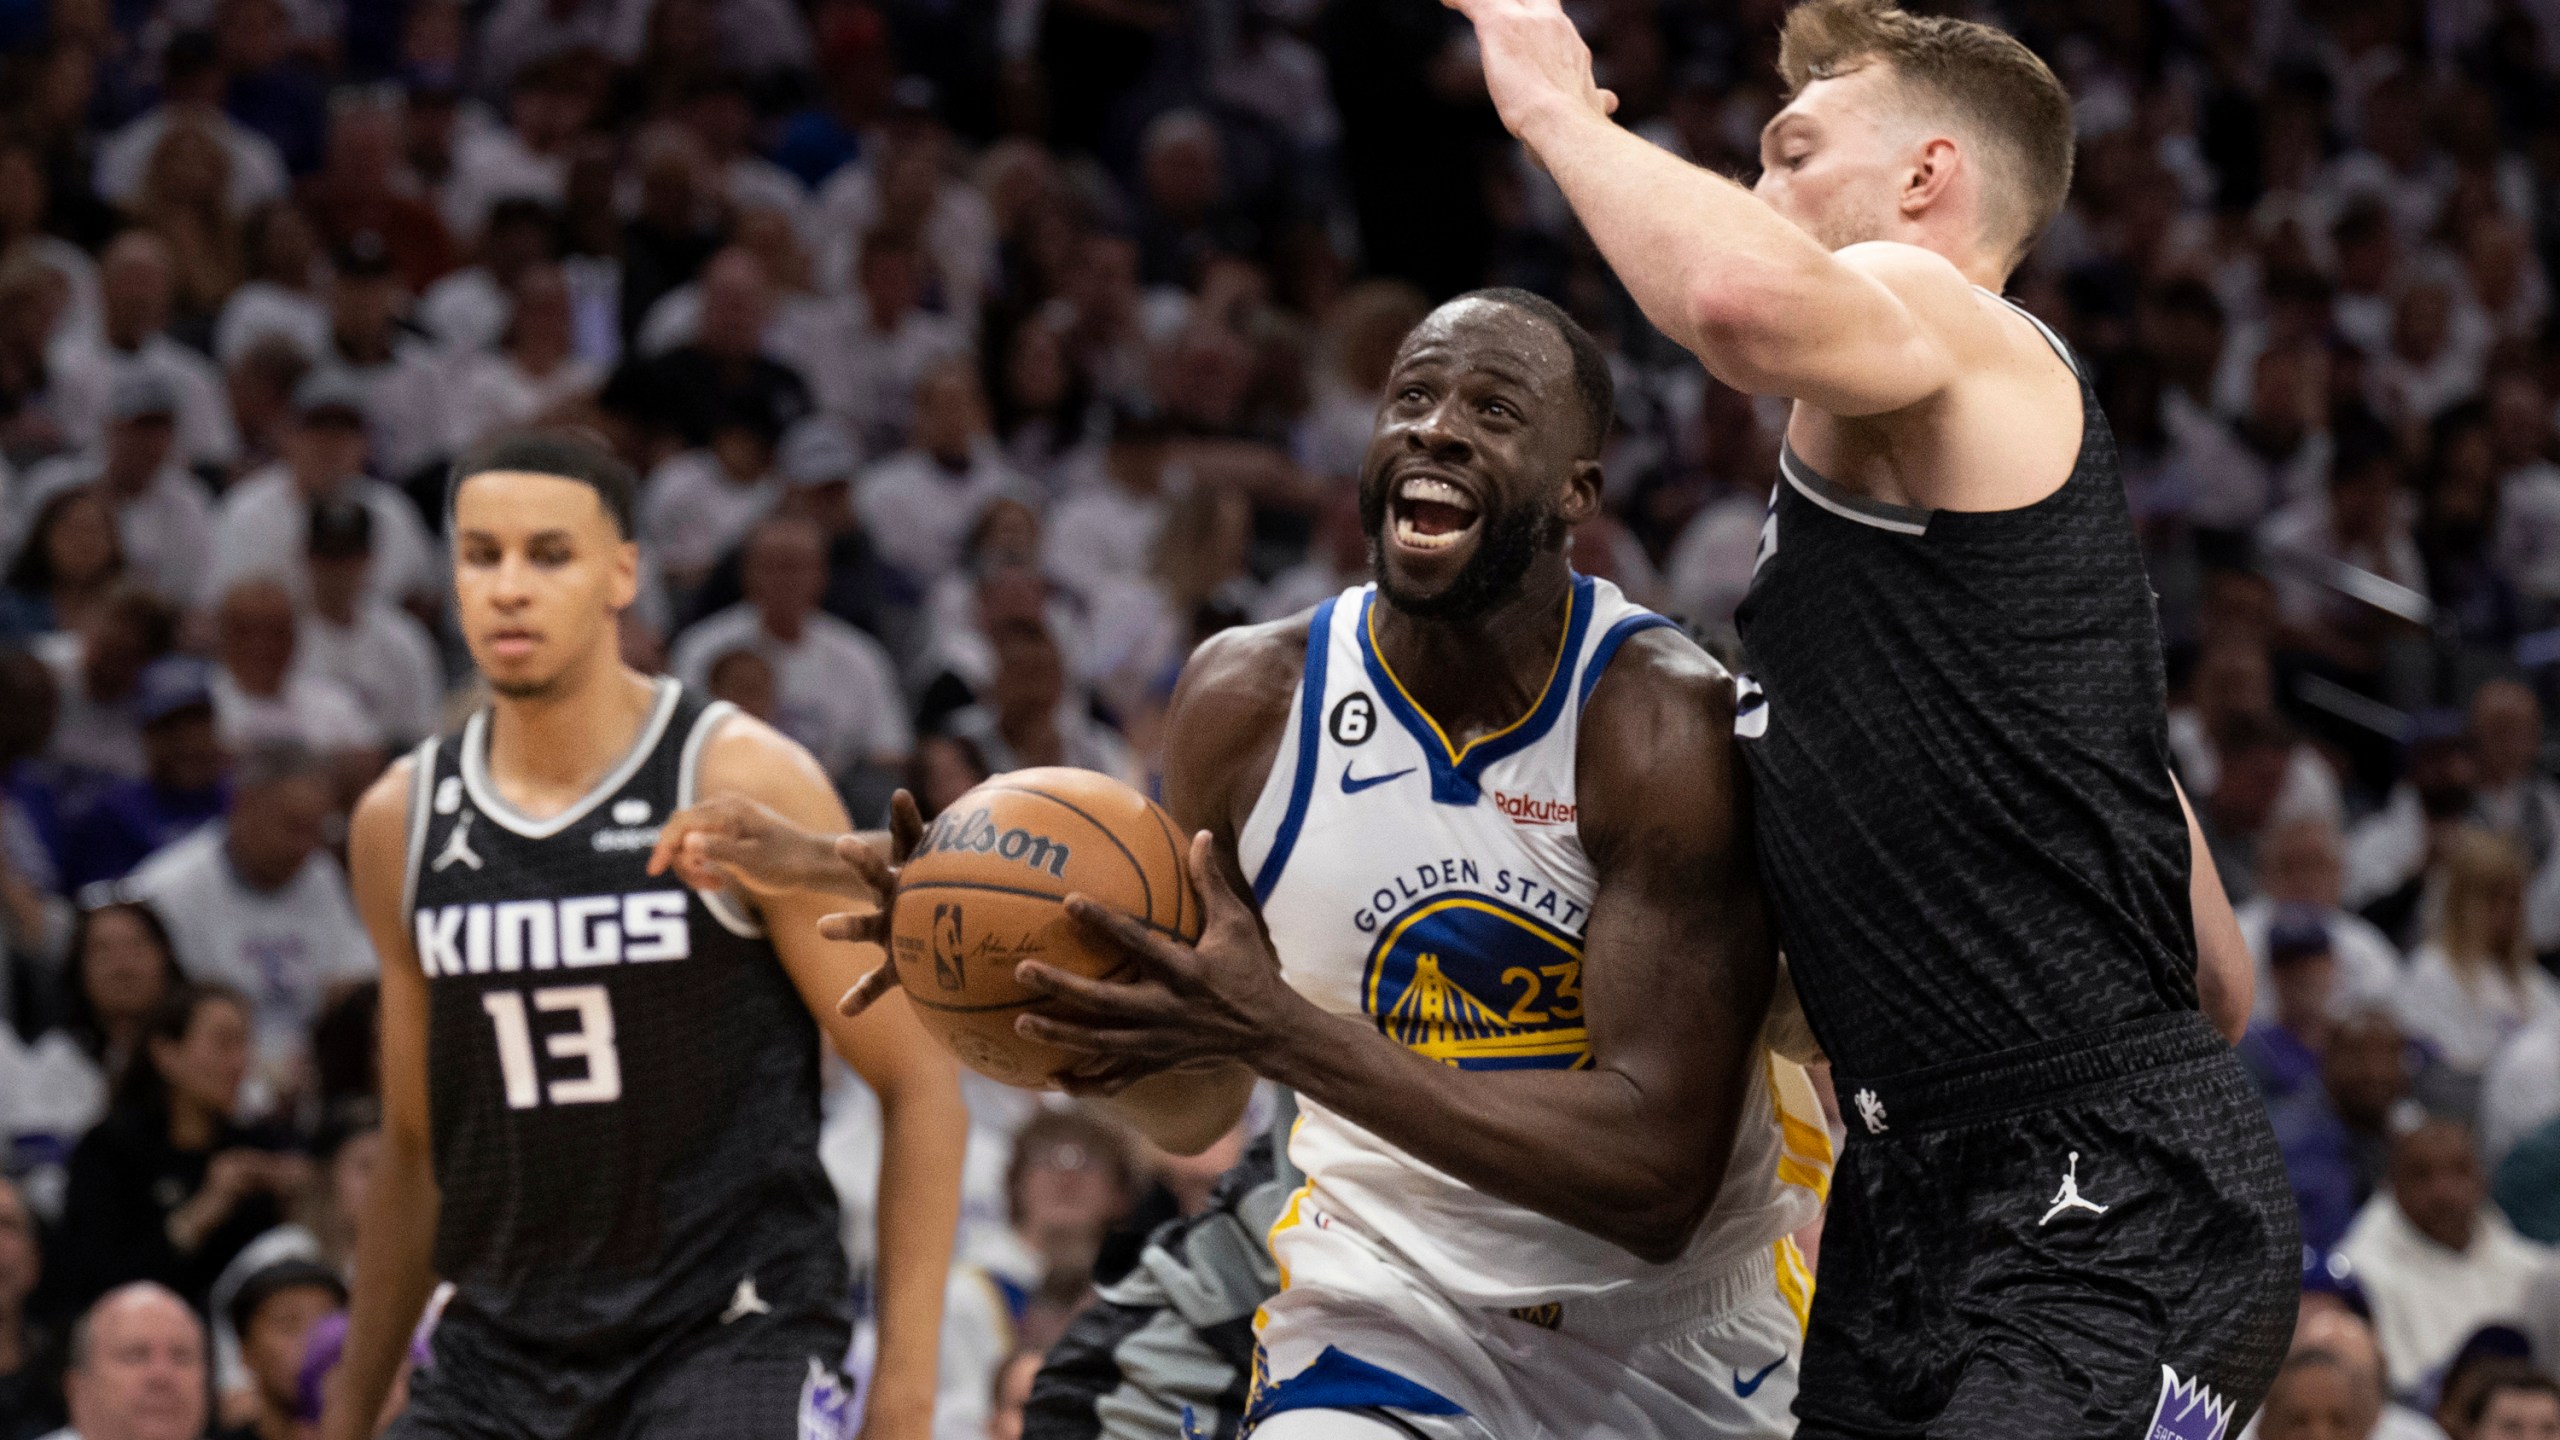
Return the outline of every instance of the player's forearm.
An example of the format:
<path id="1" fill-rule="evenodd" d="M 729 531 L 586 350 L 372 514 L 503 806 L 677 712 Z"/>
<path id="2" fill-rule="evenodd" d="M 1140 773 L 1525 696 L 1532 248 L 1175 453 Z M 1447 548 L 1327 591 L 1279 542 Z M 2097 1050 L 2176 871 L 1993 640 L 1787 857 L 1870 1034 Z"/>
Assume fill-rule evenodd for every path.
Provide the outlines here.
<path id="1" fill-rule="evenodd" d="M 1562 107 L 1523 126 L 1523 140 L 1558 183 L 1585 229 L 1650 320 L 1670 338 L 1693 351 L 1720 380 L 1751 393 L 1788 393 L 1789 349 L 1803 343 L 1816 319 L 1858 296 L 1850 287 L 1863 284 L 1814 239 L 1735 182 L 1680 159 L 1609 120 L 1587 111 Z"/>
<path id="2" fill-rule="evenodd" d="M 424 1141 L 405 1142 L 389 1131 L 363 1217 L 344 1357 L 331 1383 L 321 1440 L 369 1440 L 435 1284 L 431 1256 L 441 1202 Z"/>
<path id="3" fill-rule="evenodd" d="M 2191 919 L 2197 950 L 2197 983 L 2200 1008 L 2217 1030 L 2235 1046 L 2244 1037 L 2254 1006 L 2255 964 L 2218 875 L 2218 871 L 2199 822 L 2174 776 L 2171 780 L 2185 815 L 2191 851 Z"/>
<path id="4" fill-rule="evenodd" d="M 960 1205 L 960 1183 L 970 1120 L 954 1072 L 946 1069 L 906 1079 L 881 1094 L 884 1129 L 875 1251 L 878 1276 L 879 1348 L 865 1426 L 867 1440 L 928 1434 L 933 1414 L 944 1293 Z"/>
<path id="5" fill-rule="evenodd" d="M 1306 1022 L 1289 1026 L 1284 1041 L 1256 1063 L 1260 1072 L 1477 1189 L 1589 1233 L 1657 1264 L 1677 1256 L 1716 1193 L 1731 1146 L 1734 1104 L 1713 1104 L 1676 1114 L 1629 1075 L 1604 1067 L 1572 1071 L 1466 1072 L 1422 1057 L 1353 1018 L 1316 1012 L 1311 1005 Z M 1708 1134 L 1699 1116 L 1723 1116 Z"/>

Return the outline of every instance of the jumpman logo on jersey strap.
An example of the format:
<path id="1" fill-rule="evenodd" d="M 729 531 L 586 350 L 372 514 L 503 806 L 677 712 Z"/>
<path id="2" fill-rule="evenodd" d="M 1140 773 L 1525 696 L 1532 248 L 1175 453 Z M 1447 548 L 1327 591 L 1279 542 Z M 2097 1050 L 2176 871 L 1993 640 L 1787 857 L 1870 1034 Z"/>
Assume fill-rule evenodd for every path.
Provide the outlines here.
<path id="1" fill-rule="evenodd" d="M 1879 1096 L 1871 1089 L 1860 1089 L 1853 1097 L 1860 1116 L 1871 1134 L 1884 1134 L 1888 1130 L 1885 1108 Z"/>
<path id="2" fill-rule="evenodd" d="M 2077 1152 L 2071 1152 L 2065 1177 L 2051 1207 L 2039 1223 L 2040 1227 L 2049 1223 L 2067 1210 L 2085 1210 L 2097 1215 L 2104 1215 L 2110 1207 L 2092 1202 L 2081 1196 L 2076 1179 Z"/>
<path id="3" fill-rule="evenodd" d="M 740 1279 L 730 1302 L 720 1318 L 720 1324 L 728 1325 L 748 1316 L 772 1313 L 772 1307 L 760 1297 L 753 1276 Z"/>
<path id="4" fill-rule="evenodd" d="M 1369 777 L 1355 777 L 1351 772 L 1351 765 L 1347 762 L 1340 781 L 1342 793 L 1353 794 L 1386 783 L 1412 773 L 1414 767 Z"/>
<path id="5" fill-rule="evenodd" d="M 465 811 L 459 817 L 449 835 L 445 847 L 431 866 L 431 870 L 439 873 L 458 862 L 475 871 L 483 869 L 483 861 L 471 848 L 468 837 L 470 826 L 476 812 Z"/>

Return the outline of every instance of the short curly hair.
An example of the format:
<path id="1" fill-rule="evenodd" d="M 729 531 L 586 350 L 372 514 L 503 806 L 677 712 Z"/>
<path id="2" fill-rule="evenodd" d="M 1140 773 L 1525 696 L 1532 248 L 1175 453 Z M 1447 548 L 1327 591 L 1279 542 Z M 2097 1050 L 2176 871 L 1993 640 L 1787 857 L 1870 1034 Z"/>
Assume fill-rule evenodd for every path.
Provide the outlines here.
<path id="1" fill-rule="evenodd" d="M 2074 160 L 2074 123 L 2071 97 L 2050 68 L 2024 44 L 2003 30 L 1979 22 L 1909 13 L 1886 0 L 1807 0 L 1790 11 L 1782 29 L 1779 68 L 1791 95 L 1815 81 L 1851 73 L 1868 62 L 1882 61 L 1922 108 L 1984 142 L 1986 166 L 2000 183 L 1988 188 L 1985 223 L 2009 241 L 2009 263 L 2021 261 L 2058 213 L 2070 189 Z"/>

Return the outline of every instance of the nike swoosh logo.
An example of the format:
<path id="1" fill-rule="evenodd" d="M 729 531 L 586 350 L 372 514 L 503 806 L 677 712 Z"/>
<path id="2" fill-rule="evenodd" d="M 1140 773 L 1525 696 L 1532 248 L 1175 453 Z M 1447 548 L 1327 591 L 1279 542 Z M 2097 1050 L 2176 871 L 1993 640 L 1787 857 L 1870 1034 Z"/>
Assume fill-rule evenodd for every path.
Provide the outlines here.
<path id="1" fill-rule="evenodd" d="M 1747 1380 L 1737 1368 L 1734 1373 L 1734 1389 L 1738 1397 L 1747 1399 L 1753 1396 L 1770 1374 L 1783 1364 L 1787 1357 L 1783 1352 L 1778 1358 L 1772 1361 Z"/>
<path id="2" fill-rule="evenodd" d="M 1340 782 L 1343 794 L 1354 794 L 1413 773 L 1414 767 L 1370 777 L 1354 777 L 1351 772 L 1351 766 L 1347 763 Z"/>

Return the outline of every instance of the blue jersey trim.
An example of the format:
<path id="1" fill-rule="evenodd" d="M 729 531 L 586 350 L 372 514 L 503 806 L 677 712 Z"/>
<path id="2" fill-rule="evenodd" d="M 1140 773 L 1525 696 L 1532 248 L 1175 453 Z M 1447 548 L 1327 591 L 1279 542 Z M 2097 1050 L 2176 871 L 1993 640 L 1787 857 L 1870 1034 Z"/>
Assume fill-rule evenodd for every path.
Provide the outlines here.
<path id="1" fill-rule="evenodd" d="M 1586 706 L 1594 689 L 1622 643 L 1635 634 L 1654 628 L 1676 628 L 1668 618 L 1649 612 L 1639 612 L 1622 618 L 1609 629 L 1595 648 L 1580 677 L 1576 698 L 1577 706 Z"/>
<path id="2" fill-rule="evenodd" d="M 1277 1414 L 1294 1410 L 1323 1409 L 1350 1411 L 1386 1409 L 1419 1415 L 1454 1416 L 1466 1414 L 1461 1406 L 1423 1385 L 1328 1345 L 1309 1366 L 1288 1380 L 1257 1387 L 1248 1406 L 1244 1427 L 1248 1430 Z"/>
<path id="3" fill-rule="evenodd" d="M 1322 714 L 1334 612 L 1339 596 L 1322 601 L 1311 617 L 1300 690 L 1299 745 L 1290 797 L 1271 847 L 1252 882 L 1256 905 L 1266 902 L 1278 882 L 1302 827 L 1313 791 L 1322 734 Z"/>
<path id="4" fill-rule="evenodd" d="M 1480 777 L 1488 766 L 1541 740 L 1561 715 L 1572 684 L 1571 662 L 1580 650 L 1596 603 L 1592 579 L 1577 574 L 1573 577 L 1567 620 L 1557 659 L 1538 701 L 1528 713 L 1508 727 L 1460 746 L 1452 746 L 1436 722 L 1421 709 L 1386 665 L 1374 642 L 1375 587 L 1364 596 L 1358 638 L 1365 668 L 1385 704 L 1418 742 L 1431 771 L 1433 801 L 1446 804 L 1473 805 L 1481 798 Z"/>

